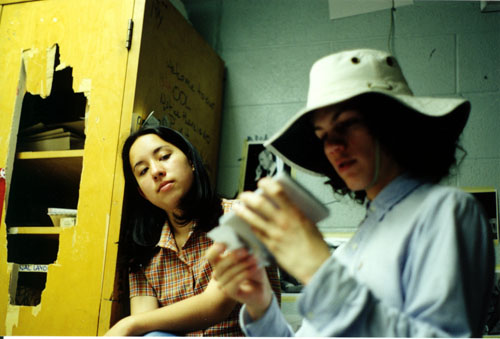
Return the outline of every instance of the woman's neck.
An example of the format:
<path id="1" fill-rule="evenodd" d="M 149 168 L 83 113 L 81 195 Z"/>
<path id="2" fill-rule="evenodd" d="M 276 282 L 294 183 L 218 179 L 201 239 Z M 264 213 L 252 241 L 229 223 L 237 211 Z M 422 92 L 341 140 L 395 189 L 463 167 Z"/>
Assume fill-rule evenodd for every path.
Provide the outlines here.
<path id="1" fill-rule="evenodd" d="M 175 241 L 179 250 L 180 249 L 182 248 L 186 242 L 192 229 L 193 221 L 191 221 L 186 224 L 179 224 L 173 214 L 174 213 L 168 213 L 169 218 L 172 232 L 174 236 Z"/>
<path id="2" fill-rule="evenodd" d="M 373 200 L 389 183 L 404 172 L 404 169 L 395 161 L 393 157 L 388 155 L 388 153 L 381 149 L 380 156 L 380 163 L 375 166 L 380 166 L 377 175 L 376 182 L 367 189 L 365 191 L 369 200 Z"/>

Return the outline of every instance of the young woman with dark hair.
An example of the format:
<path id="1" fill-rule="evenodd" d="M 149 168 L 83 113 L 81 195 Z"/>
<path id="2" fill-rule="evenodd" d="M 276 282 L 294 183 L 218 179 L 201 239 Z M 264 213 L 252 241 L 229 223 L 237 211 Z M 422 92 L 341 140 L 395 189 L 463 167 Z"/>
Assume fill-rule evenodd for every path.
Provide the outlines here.
<path id="1" fill-rule="evenodd" d="M 211 188 L 209 178 L 198 152 L 184 136 L 175 130 L 164 127 L 142 129 L 128 137 L 123 146 L 122 155 L 125 184 L 125 195 L 123 223 L 125 255 L 129 270 L 130 302 L 131 315 L 119 321 L 107 334 L 113 336 L 136 335 L 164 336 L 169 335 L 224 336 L 242 336 L 237 319 L 240 305 L 225 295 L 211 278 L 212 268 L 204 256 L 205 251 L 212 243 L 206 233 L 216 226 L 219 218 L 224 211 L 231 208 L 232 201 L 220 199 Z M 268 269 L 269 278 L 279 295 L 279 282 L 276 267 Z"/>
<path id="2" fill-rule="evenodd" d="M 257 183 L 263 194 L 249 192 L 239 195 L 244 204 L 234 208 L 236 214 L 247 221 L 281 266 L 304 285 L 298 307 L 304 321 L 297 333 L 293 333 L 283 317 L 267 283 L 251 255 L 243 248 L 227 253 L 223 244 L 214 244 L 207 254 L 214 267 L 214 276 L 228 295 L 245 304 L 240 313 L 240 323 L 247 336 L 282 336 L 427 337 L 481 337 L 493 283 L 495 259 L 490 231 L 484 212 L 474 197 L 459 189 L 438 184 L 455 164 L 459 137 L 469 116 L 470 102 L 461 98 L 416 97 L 411 91 L 395 58 L 386 52 L 371 50 L 353 50 L 334 54 L 318 60 L 311 69 L 309 93 L 306 107 L 300 111 L 265 145 L 291 166 L 316 175 L 326 175 L 335 192 L 352 195 L 366 204 L 366 215 L 351 240 L 331 253 L 318 228 L 292 203 L 279 183 L 265 178 Z"/>

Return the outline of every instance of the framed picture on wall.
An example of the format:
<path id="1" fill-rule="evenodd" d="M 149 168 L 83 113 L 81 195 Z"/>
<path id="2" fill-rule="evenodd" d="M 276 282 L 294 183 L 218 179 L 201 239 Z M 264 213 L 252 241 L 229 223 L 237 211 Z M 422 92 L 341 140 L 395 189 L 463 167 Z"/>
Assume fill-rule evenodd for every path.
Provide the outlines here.
<path id="1" fill-rule="evenodd" d="M 291 168 L 283 162 L 280 158 L 276 156 L 264 147 L 263 142 L 245 141 L 243 147 L 243 151 L 242 162 L 240 171 L 239 192 L 248 191 L 254 191 L 257 187 L 257 182 L 262 178 L 268 176 L 272 176 L 281 171 L 286 171 L 291 174 Z"/>
<path id="2" fill-rule="evenodd" d="M 498 205 L 498 200 L 497 189 L 490 187 L 473 188 L 465 187 L 464 190 L 470 193 L 477 199 L 484 209 L 486 216 L 491 228 L 491 233 L 496 244 L 499 240 L 499 228 Z"/>

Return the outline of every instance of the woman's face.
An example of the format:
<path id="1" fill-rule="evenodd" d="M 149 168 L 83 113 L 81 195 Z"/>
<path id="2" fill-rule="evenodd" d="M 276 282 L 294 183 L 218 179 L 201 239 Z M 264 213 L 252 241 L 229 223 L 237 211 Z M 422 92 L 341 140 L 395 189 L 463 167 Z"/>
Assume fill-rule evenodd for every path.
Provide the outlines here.
<path id="1" fill-rule="evenodd" d="M 312 120 L 316 136 L 323 141 L 325 155 L 337 173 L 351 191 L 365 190 L 369 199 L 373 199 L 380 191 L 384 187 L 401 172 L 394 160 L 380 147 L 380 157 L 379 172 L 375 182 L 373 182 L 375 174 L 377 142 L 366 126 L 360 113 L 353 109 L 343 109 L 336 106 L 331 106 L 319 110 L 315 112 Z"/>
<path id="2" fill-rule="evenodd" d="M 130 150 L 130 165 L 139 187 L 142 196 L 156 206 L 168 212 L 172 212 L 177 209 L 181 198 L 187 194 L 191 187 L 194 179 L 193 170 L 192 166 L 185 154 L 178 148 L 172 144 L 165 141 L 156 134 L 148 134 L 139 137 L 133 144 Z"/>

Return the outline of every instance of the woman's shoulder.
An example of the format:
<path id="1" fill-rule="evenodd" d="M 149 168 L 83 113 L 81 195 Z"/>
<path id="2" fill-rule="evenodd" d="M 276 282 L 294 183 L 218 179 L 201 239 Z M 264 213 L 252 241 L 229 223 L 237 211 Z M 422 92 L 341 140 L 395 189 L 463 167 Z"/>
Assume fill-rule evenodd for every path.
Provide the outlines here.
<path id="1" fill-rule="evenodd" d="M 440 204 L 445 203 L 473 205 L 477 205 L 477 201 L 472 195 L 461 188 L 453 186 L 449 186 L 437 184 L 430 184 L 428 185 L 424 185 L 425 194 L 425 201 L 430 204 Z"/>
<path id="2" fill-rule="evenodd" d="M 439 218 L 443 218 L 447 219 L 451 218 L 455 219 L 458 223 L 469 221 L 473 219 L 477 222 L 484 218 L 483 209 L 478 201 L 473 195 L 458 187 L 435 184 L 427 184 L 418 189 L 412 199 L 421 206 L 416 210 L 422 217 L 435 220 Z"/>

